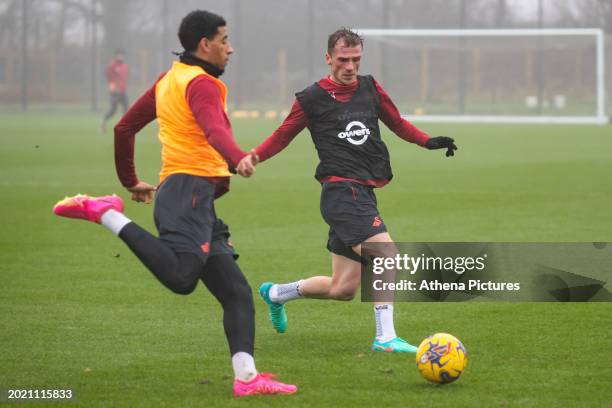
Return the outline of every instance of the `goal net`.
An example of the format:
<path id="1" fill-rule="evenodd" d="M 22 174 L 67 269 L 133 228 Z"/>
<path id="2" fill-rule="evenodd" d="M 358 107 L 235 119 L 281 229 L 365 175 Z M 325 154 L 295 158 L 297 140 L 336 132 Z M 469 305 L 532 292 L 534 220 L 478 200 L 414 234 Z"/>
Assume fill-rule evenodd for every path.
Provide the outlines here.
<path id="1" fill-rule="evenodd" d="M 459 30 L 419 29 L 357 29 L 366 40 L 366 56 L 362 64 L 361 72 L 371 72 L 389 93 L 400 110 L 409 120 L 439 122 L 545 123 L 578 123 L 603 124 L 608 122 L 605 107 L 604 35 L 602 29 L 463 29 Z"/>

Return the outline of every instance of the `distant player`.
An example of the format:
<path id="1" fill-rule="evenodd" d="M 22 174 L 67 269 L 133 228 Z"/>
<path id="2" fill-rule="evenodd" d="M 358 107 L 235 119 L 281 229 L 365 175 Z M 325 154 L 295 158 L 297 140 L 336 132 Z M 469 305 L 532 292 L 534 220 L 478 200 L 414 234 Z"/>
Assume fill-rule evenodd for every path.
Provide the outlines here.
<path id="1" fill-rule="evenodd" d="M 100 223 L 122 239 L 132 251 L 160 282 L 177 294 L 190 294 L 201 280 L 222 306 L 224 311 L 223 322 L 235 377 L 233 389 L 235 397 L 262 394 L 292 394 L 298 387 L 276 381 L 273 375 L 256 371 L 254 356 L 254 307 L 251 288 L 235 260 L 237 255 L 229 240 L 229 228 L 216 215 L 214 200 L 228 191 L 230 179 L 229 166 L 245 177 L 253 175 L 252 157 L 242 151 L 234 140 L 226 110 L 226 85 L 219 79 L 233 51 L 228 39 L 225 19 L 215 14 L 198 10 L 189 14 L 182 20 L 179 30 L 179 39 L 185 50 L 171 67 L 130 109 L 115 128 L 115 164 L 121 184 L 132 194 L 133 201 L 150 203 L 155 192 L 154 216 L 159 238 L 142 229 L 123 214 L 124 203 L 118 196 L 90 197 L 81 194 L 61 201 L 53 209 L 57 215 Z M 134 135 L 155 118 L 159 124 L 159 136 L 162 146 L 162 166 L 159 186 L 155 187 L 138 179 L 134 167 Z"/>
<path id="2" fill-rule="evenodd" d="M 106 77 L 110 98 L 110 106 L 109 110 L 104 117 L 101 126 L 102 133 L 106 133 L 107 125 L 108 120 L 114 115 L 117 109 L 118 105 L 121 105 L 122 113 L 125 114 L 128 108 L 127 89 L 128 65 L 124 62 L 125 55 L 124 51 L 120 49 L 115 51 L 114 56 L 106 68 Z"/>
<path id="3" fill-rule="evenodd" d="M 447 149 L 446 156 L 452 156 L 457 148 L 451 138 L 442 136 L 432 138 L 401 117 L 398 110 L 380 84 L 371 76 L 359 76 L 358 71 L 362 55 L 363 42 L 359 35 L 347 29 L 340 29 L 329 36 L 326 62 L 331 68 L 331 74 L 297 94 L 291 112 L 280 127 L 254 151 L 262 162 L 282 151 L 305 126 L 309 129 L 320 160 L 315 176 L 322 186 L 320 212 L 330 228 L 327 246 L 332 258 L 332 276 L 316 276 L 290 283 L 278 284 L 268 282 L 261 285 L 259 292 L 269 308 L 270 318 L 275 329 L 281 333 L 287 331 L 287 319 L 284 303 L 303 298 L 350 300 L 355 296 L 361 277 L 361 244 L 368 242 L 393 242 L 378 210 L 374 188 L 379 188 L 389 183 L 392 177 L 388 151 L 381 137 L 378 123 L 379 119 L 401 138 L 429 149 Z M 386 352 L 417 352 L 415 347 L 396 335 L 393 318 L 393 305 L 389 303 L 375 303 L 374 311 L 377 334 L 371 349 Z"/>

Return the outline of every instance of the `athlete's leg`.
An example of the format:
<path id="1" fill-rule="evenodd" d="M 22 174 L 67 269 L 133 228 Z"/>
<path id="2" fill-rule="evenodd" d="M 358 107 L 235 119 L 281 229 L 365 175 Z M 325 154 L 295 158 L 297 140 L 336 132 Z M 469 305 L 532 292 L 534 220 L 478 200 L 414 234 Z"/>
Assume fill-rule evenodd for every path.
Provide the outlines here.
<path id="1" fill-rule="evenodd" d="M 106 114 L 105 115 L 103 121 L 105 122 L 109 120 L 115 113 L 116 112 L 119 101 L 119 94 L 115 93 L 116 92 L 111 92 L 110 97 L 110 107 Z"/>
<path id="2" fill-rule="evenodd" d="M 177 254 L 165 243 L 137 225 L 123 214 L 124 205 L 122 200 L 117 196 L 93 197 L 78 195 L 61 201 L 54 207 L 54 212 L 58 215 L 67 217 L 84 219 L 102 224 L 122 239 L 147 268 L 157 277 L 159 281 L 175 293 L 182 294 L 189 294 L 194 290 L 203 269 L 203 261 L 197 256 L 190 253 L 183 253 Z"/>
<path id="3" fill-rule="evenodd" d="M 264 282 L 259 289 L 260 295 L 268 306 L 269 317 L 276 332 L 283 333 L 287 330 L 288 320 L 284 304 L 288 301 L 298 299 L 303 297 L 321 299 L 350 300 L 354 297 L 360 282 L 361 267 L 360 263 L 338 254 L 332 252 L 332 276 L 317 276 L 294 282 L 283 284 L 275 284 L 271 282 Z"/>
<path id="4" fill-rule="evenodd" d="M 223 308 L 223 323 L 235 374 L 235 378 L 245 381 L 251 381 L 257 374 L 254 358 L 254 346 L 255 326 L 254 319 L 255 313 L 251 289 L 247 281 L 232 255 L 224 254 L 211 257 L 207 261 L 201 279 L 208 289 L 215 297 Z"/>
<path id="5" fill-rule="evenodd" d="M 332 254 L 332 277 L 319 276 L 284 284 L 263 283 L 260 289 L 261 296 L 268 305 L 270 317 L 274 327 L 279 332 L 285 332 L 287 325 L 287 321 L 284 303 L 303 297 L 324 299 L 347 300 L 353 299 L 361 281 L 361 270 L 360 243 L 370 237 L 381 235 L 386 229 L 377 210 L 375 196 L 372 189 L 347 182 L 339 183 L 324 183 L 321 198 L 321 214 L 330 227 L 327 248 Z"/>
<path id="6" fill-rule="evenodd" d="M 204 269 L 204 273 L 200 277 L 209 290 L 217 299 L 224 309 L 224 327 L 230 350 L 231 356 L 241 351 L 253 355 L 255 327 L 254 320 L 255 311 L 251 289 L 246 279 L 232 255 L 226 254 L 209 257 Z"/>
<path id="7" fill-rule="evenodd" d="M 385 232 L 374 235 L 363 242 L 352 247 L 353 251 L 361 257 L 362 251 L 362 243 L 373 243 L 383 244 L 385 245 L 376 245 L 369 247 L 369 255 L 377 257 L 394 258 L 397 253 L 397 249 L 389 233 Z M 391 304 L 394 302 L 374 302 L 375 306 L 385 304 Z"/>
<path id="8" fill-rule="evenodd" d="M 196 287 L 204 267 L 201 259 L 193 253 L 182 253 L 176 254 L 165 242 L 154 236 L 133 222 L 128 222 L 118 235 L 139 259 L 154 275 L 162 284 L 175 293 L 185 295 L 192 293 Z"/>
<path id="9" fill-rule="evenodd" d="M 123 114 L 124 114 L 127 112 L 129 103 L 128 102 L 127 96 L 126 92 L 122 92 L 124 93 L 119 94 L 119 103 L 121 106 Z"/>
<path id="10" fill-rule="evenodd" d="M 120 237 L 143 263 L 166 287 L 178 294 L 190 294 L 195 288 L 208 256 L 215 219 L 213 205 L 214 185 L 199 178 L 180 174 L 176 174 L 167 178 L 157 191 L 155 199 L 154 217 L 160 238 L 154 236 L 134 223 L 123 214 L 124 204 L 118 196 L 92 197 L 80 195 L 66 199 L 57 204 L 54 210 L 56 214 L 74 218 L 82 218 L 102 224 Z"/>
<path id="11" fill-rule="evenodd" d="M 118 98 L 118 94 L 114 92 L 111 92 L 110 97 L 110 107 L 103 119 L 101 125 L 101 131 L 102 133 L 106 133 L 108 120 L 115 114 L 119 101 Z"/>
<path id="12" fill-rule="evenodd" d="M 394 325 L 393 313 L 394 309 L 393 302 L 374 302 L 374 311 L 376 330 L 376 337 L 371 348 L 376 351 L 393 352 L 416 352 L 416 347 L 397 336 Z M 354 245 L 353 250 L 361 255 L 363 243 L 383 243 L 386 245 L 375 245 L 368 248 L 371 256 L 393 258 L 397 255 L 397 249 L 391 237 L 388 232 L 383 232 L 366 239 L 362 244 Z M 389 277 L 394 280 L 393 276 Z"/>
<path id="13" fill-rule="evenodd" d="M 348 301 L 354 298 L 360 283 L 361 277 L 361 264 L 356 261 L 335 253 L 331 253 L 332 265 L 332 276 L 317 276 L 302 280 L 299 286 L 299 293 L 302 297 L 309 298 L 344 300 Z"/>
<path id="14" fill-rule="evenodd" d="M 275 284 L 270 287 L 269 297 L 272 302 L 282 304 L 298 298 L 309 298 L 343 300 L 353 300 L 361 280 L 361 263 L 355 259 L 360 259 L 361 251 L 361 243 L 352 247 L 354 254 L 350 254 L 350 249 L 346 248 L 342 251 L 346 256 L 331 251 L 332 261 L 332 276 L 316 276 L 298 281 L 285 284 Z M 376 256 L 392 257 L 396 254 L 395 247 L 386 245 L 375 248 L 380 254 L 376 253 Z M 390 235 L 386 232 L 369 237 L 365 242 L 392 242 Z M 339 247 L 335 241 L 328 245 L 335 252 Z M 347 256 L 352 256 L 352 259 Z"/>
<path id="15" fill-rule="evenodd" d="M 66 217 L 84 219 L 102 224 L 122 239 L 161 282 L 177 293 L 187 294 L 193 291 L 200 277 L 224 308 L 224 327 L 232 355 L 232 362 L 235 372 L 242 374 L 234 381 L 234 395 L 241 396 L 264 394 L 291 394 L 297 391 L 297 387 L 274 380 L 270 374 L 257 374 L 253 358 L 254 326 L 254 310 L 251 289 L 231 255 L 220 255 L 207 259 L 206 267 L 201 257 L 193 253 L 175 253 L 165 242 L 153 236 L 129 220 L 122 212 L 124 207 L 121 199 L 116 196 L 110 196 L 95 198 L 79 195 L 59 202 L 54 208 L 54 213 Z"/>
<path id="16" fill-rule="evenodd" d="M 260 394 L 290 394 L 297 391 L 297 386 L 282 383 L 265 374 L 258 374 L 253 356 L 254 350 L 255 324 L 254 320 L 255 312 L 251 289 L 232 254 L 223 254 L 210 257 L 205 266 L 201 279 L 222 306 L 224 311 L 223 323 L 232 359 L 232 364 L 235 376 L 234 387 L 234 395 L 241 396 Z"/>

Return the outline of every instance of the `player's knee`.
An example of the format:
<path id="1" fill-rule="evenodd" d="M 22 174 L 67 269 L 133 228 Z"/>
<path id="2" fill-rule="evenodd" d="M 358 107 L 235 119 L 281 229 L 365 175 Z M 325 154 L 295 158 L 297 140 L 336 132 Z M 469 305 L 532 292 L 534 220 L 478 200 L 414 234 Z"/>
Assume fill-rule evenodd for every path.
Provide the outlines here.
<path id="1" fill-rule="evenodd" d="M 197 285 L 197 281 L 192 281 L 186 280 L 180 279 L 182 280 L 177 280 L 171 284 L 166 286 L 174 293 L 181 295 L 188 295 L 192 293 L 195 289 Z"/>

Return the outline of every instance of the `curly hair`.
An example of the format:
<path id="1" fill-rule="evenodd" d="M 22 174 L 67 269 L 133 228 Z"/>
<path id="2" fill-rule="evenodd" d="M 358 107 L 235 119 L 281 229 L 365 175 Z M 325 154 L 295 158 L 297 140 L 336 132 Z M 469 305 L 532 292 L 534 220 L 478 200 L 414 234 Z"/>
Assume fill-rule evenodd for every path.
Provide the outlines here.
<path id="1" fill-rule="evenodd" d="M 212 39 L 217 33 L 219 27 L 227 26 L 224 18 L 216 14 L 206 11 L 200 10 L 196 10 L 191 12 L 186 16 L 182 20 L 179 28 L 178 35 L 181 44 L 186 51 L 191 52 L 196 50 L 201 39 L 204 38 Z"/>

